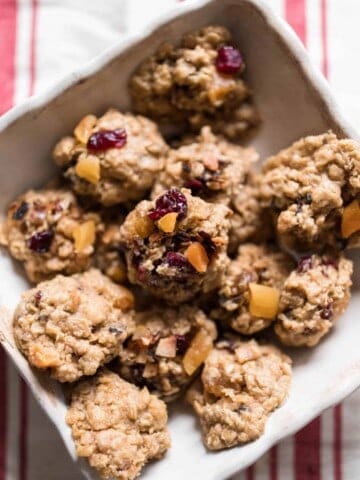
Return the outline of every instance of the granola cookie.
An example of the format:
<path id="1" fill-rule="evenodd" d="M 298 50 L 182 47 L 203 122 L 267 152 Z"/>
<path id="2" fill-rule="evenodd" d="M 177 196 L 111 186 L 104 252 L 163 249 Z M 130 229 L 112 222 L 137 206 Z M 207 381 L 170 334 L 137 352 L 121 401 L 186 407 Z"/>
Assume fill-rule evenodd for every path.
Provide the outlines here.
<path id="1" fill-rule="evenodd" d="M 290 257 L 274 246 L 259 245 L 251 244 L 245 244 L 240 247 L 236 259 L 231 262 L 228 268 L 218 295 L 218 307 L 213 310 L 211 316 L 216 319 L 220 320 L 233 329 L 245 335 L 250 335 L 266 328 L 271 325 L 275 318 L 264 318 L 252 315 L 250 311 L 250 295 L 249 284 L 253 283 L 275 288 L 280 292 L 284 284 L 294 265 Z"/>
<path id="2" fill-rule="evenodd" d="M 93 269 L 84 273 L 66 277 L 59 275 L 51 280 L 40 283 L 37 287 L 27 291 L 22 295 L 22 299 L 15 312 L 13 328 L 16 343 L 31 365 L 40 369 L 49 369 L 52 376 L 61 382 L 74 382 L 84 375 L 94 375 L 99 367 L 114 358 L 119 352 L 121 345 L 133 331 L 133 316 L 132 309 L 134 301 L 132 293 L 124 287 L 114 284 L 97 270 Z"/>
<path id="3" fill-rule="evenodd" d="M 127 380 L 141 387 L 145 386 L 153 393 L 167 401 L 174 400 L 191 381 L 195 372 L 188 373 L 186 361 L 190 354 L 192 341 L 198 334 L 203 335 L 211 346 L 217 335 L 215 324 L 205 316 L 201 310 L 190 306 L 181 306 L 176 309 L 155 307 L 140 313 L 136 313 L 136 330 L 124 345 L 120 352 L 118 370 L 120 375 Z"/>
<path id="4" fill-rule="evenodd" d="M 58 274 L 71 274 L 83 271 L 90 267 L 95 245 L 97 233 L 103 229 L 100 218 L 96 213 L 84 211 L 73 194 L 65 189 L 54 189 L 50 188 L 36 191 L 31 190 L 22 195 L 11 204 L 8 211 L 7 217 L 2 226 L 1 243 L 7 247 L 11 255 L 22 262 L 29 280 L 35 283 L 52 277 Z"/>
<path id="5" fill-rule="evenodd" d="M 167 147 L 155 123 L 145 117 L 133 115 L 129 113 L 124 114 L 114 109 L 110 109 L 102 117 L 98 118 L 93 115 L 88 115 L 82 119 L 75 129 L 73 137 L 65 137 L 56 145 L 53 154 L 55 163 L 63 169 L 64 175 L 70 182 L 74 191 L 78 194 L 89 198 L 106 206 L 141 199 L 150 190 L 157 176 L 163 167 L 163 160 Z"/>
<path id="6" fill-rule="evenodd" d="M 336 258 L 328 255 L 313 255 L 300 259 L 297 269 L 292 272 L 283 285 L 280 300 L 280 312 L 275 327 L 275 331 L 280 340 L 286 345 L 311 347 L 316 345 L 324 335 L 328 333 L 340 315 L 345 311 L 350 299 L 351 276 L 353 269 L 353 265 L 351 261 L 340 255 Z"/>
<path id="7" fill-rule="evenodd" d="M 297 250 L 313 250 L 318 251 L 327 246 L 338 246 L 342 239 L 340 226 L 343 207 L 360 197 L 360 147 L 358 143 L 349 139 L 338 139 L 332 132 L 321 135 L 305 137 L 296 142 L 290 147 L 267 159 L 263 167 L 263 173 L 260 183 L 260 194 L 263 205 L 272 209 L 279 238 L 287 247 Z"/>
<path id="8" fill-rule="evenodd" d="M 91 379 L 82 381 L 77 385 L 72 393 L 71 401 L 66 420 L 72 431 L 72 435 L 76 446 L 77 454 L 88 459 L 90 465 L 95 468 L 102 478 L 121 480 L 133 480 L 139 475 L 143 467 L 150 461 L 161 458 L 170 446 L 170 439 L 167 427 L 167 413 L 166 406 L 161 400 L 150 394 L 146 388 L 141 390 L 122 379 L 114 373 L 104 370 Z"/>
<path id="9" fill-rule="evenodd" d="M 245 66 L 241 53 L 232 44 L 231 34 L 225 27 L 209 26 L 184 36 L 179 46 L 174 46 L 168 43 L 161 45 L 154 55 L 142 62 L 130 80 L 130 91 L 135 111 L 147 115 L 160 121 L 173 123 L 186 122 L 196 130 L 205 125 L 212 125 L 216 132 L 228 134 L 233 138 L 242 134 L 259 121 L 255 108 L 249 103 L 250 91 L 241 76 Z"/>
<path id="10" fill-rule="evenodd" d="M 189 190 L 172 188 L 154 201 L 141 201 L 128 216 L 120 229 L 121 240 L 125 251 L 130 282 L 141 285 L 144 289 L 170 303 L 177 304 L 190 300 L 199 293 L 212 291 L 220 286 L 222 275 L 229 261 L 226 254 L 231 211 L 224 205 L 208 203 L 197 197 L 192 196 Z"/>
<path id="11" fill-rule="evenodd" d="M 254 440 L 263 433 L 269 414 L 282 404 L 288 393 L 291 381 L 291 359 L 272 345 L 259 345 L 255 340 L 243 341 L 231 337 L 218 343 L 206 359 L 200 382 L 191 387 L 187 394 L 187 399 L 199 417 L 203 433 L 203 439 L 207 448 L 211 450 L 218 450 L 231 447 Z"/>

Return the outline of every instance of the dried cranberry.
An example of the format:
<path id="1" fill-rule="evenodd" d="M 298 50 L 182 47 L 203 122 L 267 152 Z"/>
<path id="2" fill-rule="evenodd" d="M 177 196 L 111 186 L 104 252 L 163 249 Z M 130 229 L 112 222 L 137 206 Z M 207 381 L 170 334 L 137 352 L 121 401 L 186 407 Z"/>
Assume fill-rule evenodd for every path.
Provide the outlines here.
<path id="1" fill-rule="evenodd" d="M 12 218 L 15 220 L 21 220 L 26 214 L 28 212 L 29 206 L 27 202 L 22 201 L 20 205 L 13 214 Z"/>
<path id="2" fill-rule="evenodd" d="M 194 195 L 198 195 L 202 193 L 205 187 L 204 183 L 201 180 L 197 179 L 189 179 L 189 180 L 185 182 L 184 187 L 190 189 L 192 194 Z"/>
<path id="3" fill-rule="evenodd" d="M 28 241 L 28 248 L 38 253 L 45 253 L 49 251 L 52 241 L 54 237 L 54 232 L 50 230 L 44 230 L 46 231 L 41 231 L 36 233 L 29 238 Z"/>
<path id="4" fill-rule="evenodd" d="M 39 306 L 39 304 L 42 298 L 42 292 L 40 290 L 35 293 L 34 298 L 35 306 Z"/>
<path id="5" fill-rule="evenodd" d="M 149 218 L 154 221 L 158 220 L 162 217 L 168 213 L 172 212 L 176 212 L 179 214 L 179 218 L 186 216 L 187 210 L 187 201 L 185 196 L 176 188 L 172 188 L 156 199 L 155 208 L 148 213 Z"/>
<path id="6" fill-rule="evenodd" d="M 125 145 L 127 141 L 127 137 L 126 130 L 123 128 L 119 129 L 113 130 L 105 130 L 93 133 L 90 137 L 88 141 L 87 146 L 88 150 L 96 152 L 99 151 L 103 151 L 112 148 L 121 148 Z"/>
<path id="7" fill-rule="evenodd" d="M 338 268 L 338 260 L 332 257 L 326 256 L 324 257 L 322 257 L 322 264 L 326 266 L 331 266 L 336 269 Z"/>
<path id="8" fill-rule="evenodd" d="M 184 355 L 190 344 L 190 339 L 188 335 L 184 335 L 179 334 L 175 335 L 176 339 L 176 354 L 179 355 Z"/>
<path id="9" fill-rule="evenodd" d="M 328 304 L 323 307 L 320 313 L 320 317 L 323 319 L 328 320 L 333 316 L 333 308 L 332 304 Z"/>
<path id="10" fill-rule="evenodd" d="M 297 271 L 300 273 L 302 273 L 306 272 L 310 269 L 312 268 L 313 264 L 312 260 L 312 256 L 305 256 L 301 258 L 298 261 Z"/>
<path id="11" fill-rule="evenodd" d="M 215 64 L 217 69 L 219 73 L 228 74 L 234 74 L 238 72 L 242 68 L 244 64 L 242 56 L 239 50 L 232 46 L 227 45 L 219 48 L 218 53 Z"/>
<path id="12" fill-rule="evenodd" d="M 165 259 L 166 263 L 171 267 L 175 267 L 181 269 L 187 268 L 191 265 L 190 264 L 183 254 L 182 256 L 182 254 L 175 252 L 167 252 Z"/>

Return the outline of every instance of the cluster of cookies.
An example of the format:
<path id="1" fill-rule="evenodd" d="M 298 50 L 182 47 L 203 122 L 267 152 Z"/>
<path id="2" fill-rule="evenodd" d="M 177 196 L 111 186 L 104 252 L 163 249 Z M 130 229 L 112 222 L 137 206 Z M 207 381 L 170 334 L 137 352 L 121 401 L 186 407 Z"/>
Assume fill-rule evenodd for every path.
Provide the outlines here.
<path id="1" fill-rule="evenodd" d="M 245 63 L 238 49 L 233 46 L 229 32 L 224 27 L 208 27 L 183 37 L 180 46 L 164 45 L 138 68 L 129 82 L 135 114 L 109 110 L 102 116 L 86 115 L 74 129 L 73 135 L 64 138 L 54 147 L 53 160 L 61 169 L 62 177 L 40 190 L 30 190 L 13 202 L 1 230 L 1 240 L 12 256 L 23 263 L 27 277 L 36 286 L 24 293 L 14 315 L 14 335 L 19 348 L 32 366 L 49 371 L 56 380 L 73 386 L 67 418 L 79 456 L 87 457 L 103 478 L 134 479 L 148 461 L 162 457 L 170 445 L 166 404 L 184 394 L 201 421 L 205 446 L 214 451 L 257 439 L 263 433 L 268 416 L 286 399 L 291 383 L 291 359 L 276 347 L 253 335 L 272 328 L 281 343 L 291 346 L 315 346 L 345 310 L 350 298 L 352 262 L 344 257 L 343 249 L 360 244 L 360 146 L 350 139 L 339 139 L 331 133 L 304 138 L 264 162 L 260 172 L 255 171 L 258 153 L 237 143 L 259 120 L 247 86 L 242 78 Z M 174 122 L 185 130 L 183 137 L 168 145 L 154 120 L 161 124 Z"/>

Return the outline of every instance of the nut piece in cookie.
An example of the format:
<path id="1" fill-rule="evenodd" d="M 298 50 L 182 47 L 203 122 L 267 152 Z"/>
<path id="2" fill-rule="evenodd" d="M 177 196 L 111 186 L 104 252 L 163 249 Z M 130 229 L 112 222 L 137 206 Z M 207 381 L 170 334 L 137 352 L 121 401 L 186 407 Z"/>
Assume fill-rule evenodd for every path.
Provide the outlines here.
<path id="1" fill-rule="evenodd" d="M 92 212 L 84 212 L 74 195 L 65 189 L 48 189 L 35 191 L 31 190 L 22 195 L 10 205 L 6 219 L 2 226 L 2 242 L 9 250 L 11 255 L 23 263 L 28 278 L 35 283 L 52 277 L 59 273 L 66 274 L 71 274 L 83 271 L 89 268 L 94 251 L 97 233 L 103 229 L 99 216 Z"/>
<path id="2" fill-rule="evenodd" d="M 298 268 L 292 272 L 283 285 L 280 300 L 279 315 L 275 327 L 276 334 L 284 344 L 292 346 L 306 346 L 311 347 L 316 345 L 324 335 L 328 333 L 338 318 L 346 309 L 350 299 L 351 276 L 353 269 L 352 262 L 340 255 L 336 257 L 325 255 L 321 256 L 314 255 L 300 258 Z"/>
<path id="3" fill-rule="evenodd" d="M 237 257 L 231 262 L 227 270 L 218 295 L 218 305 L 211 313 L 212 317 L 224 323 L 244 335 L 250 335 L 268 327 L 276 318 L 280 293 L 284 283 L 294 265 L 290 257 L 273 246 L 245 244 L 239 248 Z"/>
<path id="4" fill-rule="evenodd" d="M 69 409 L 67 413 L 66 420 L 72 431 L 72 436 L 75 443 L 77 454 L 88 459 L 90 465 L 97 470 L 100 476 L 105 479 L 132 480 L 136 478 L 146 463 L 162 457 L 170 446 L 170 439 L 167 427 L 167 411 L 166 406 L 160 399 L 150 394 L 146 388 L 140 389 L 120 378 L 117 374 L 104 370 L 91 379 L 81 381 L 73 390 Z"/>
<path id="5" fill-rule="evenodd" d="M 208 203 L 197 197 L 193 197 L 188 189 L 172 189 L 167 191 L 153 201 L 141 201 L 127 217 L 120 229 L 121 241 L 125 250 L 129 279 L 132 283 L 140 285 L 153 294 L 172 304 L 182 303 L 195 297 L 198 293 L 211 291 L 219 287 L 223 273 L 229 261 L 226 252 L 231 211 L 225 205 Z"/>
<path id="6" fill-rule="evenodd" d="M 351 225 L 351 230 L 345 229 L 348 235 L 341 231 L 343 209 L 360 197 L 360 147 L 358 143 L 349 139 L 338 139 L 333 133 L 327 133 L 323 135 L 306 137 L 296 142 L 290 147 L 267 159 L 263 167 L 263 174 L 260 180 L 260 195 L 263 206 L 271 208 L 273 213 L 279 238 L 286 247 L 301 251 L 308 250 L 321 251 L 327 246 L 337 246 L 345 241 L 353 235 L 360 229 L 360 215 L 356 226 Z"/>
<path id="7" fill-rule="evenodd" d="M 217 334 L 215 324 L 205 316 L 201 310 L 190 306 L 181 306 L 177 309 L 156 307 L 136 314 L 136 328 L 134 333 L 125 343 L 120 351 L 118 369 L 120 375 L 127 380 L 141 387 L 146 386 L 153 393 L 167 401 L 174 400 L 193 379 L 193 375 L 202 364 L 212 346 Z M 194 343 L 199 336 L 199 332 L 203 336 L 204 356 L 196 356 L 199 350 L 194 351 Z M 189 371 L 189 362 L 193 359 L 195 371 Z M 209 347 L 207 353 L 205 347 Z"/>
<path id="8" fill-rule="evenodd" d="M 111 108 L 100 119 L 92 115 L 88 115 L 82 119 L 75 129 L 73 137 L 65 137 L 55 146 L 53 157 L 56 164 L 63 168 L 64 175 L 71 183 L 72 187 L 77 194 L 81 195 L 107 206 L 140 199 L 151 189 L 156 177 L 163 167 L 163 157 L 168 149 L 155 123 L 145 117 L 133 115 L 129 113 L 124 114 Z"/>
<path id="9" fill-rule="evenodd" d="M 272 345 L 259 345 L 255 340 L 241 341 L 234 337 L 219 341 L 206 359 L 200 382 L 194 384 L 187 393 L 187 399 L 199 417 L 203 433 L 203 440 L 207 448 L 211 450 L 218 450 L 231 447 L 257 439 L 263 433 L 269 414 L 282 404 L 288 393 L 291 382 L 291 360 Z"/>
<path id="10" fill-rule="evenodd" d="M 114 284 L 97 270 L 93 269 L 84 273 L 66 277 L 59 275 L 53 279 L 39 284 L 22 295 L 22 299 L 15 312 L 13 328 L 16 343 L 31 365 L 41 369 L 49 369 L 52 376 L 61 382 L 74 382 L 82 376 L 95 374 L 98 368 L 113 359 L 119 352 L 121 345 L 133 331 L 133 307 L 134 299 L 132 293 L 124 287 Z"/>
<path id="11" fill-rule="evenodd" d="M 233 44 L 230 33 L 226 28 L 218 26 L 209 26 L 183 36 L 179 46 L 164 44 L 149 58 L 140 65 L 130 81 L 130 91 L 135 111 L 157 119 L 160 121 L 173 123 L 187 121 L 196 131 L 205 125 L 212 125 L 216 132 L 228 134 L 231 138 L 236 138 L 258 123 L 259 119 L 255 109 L 249 102 L 250 91 L 241 77 L 245 64 L 240 52 Z"/>

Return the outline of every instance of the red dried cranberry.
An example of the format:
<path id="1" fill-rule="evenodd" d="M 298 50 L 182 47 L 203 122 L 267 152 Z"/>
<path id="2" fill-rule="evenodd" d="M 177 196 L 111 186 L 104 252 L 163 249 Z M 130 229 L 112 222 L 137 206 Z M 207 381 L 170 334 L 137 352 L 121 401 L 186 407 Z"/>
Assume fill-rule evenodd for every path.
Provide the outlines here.
<path id="1" fill-rule="evenodd" d="M 194 195 L 198 195 L 203 192 L 203 191 L 205 187 L 204 183 L 201 180 L 197 179 L 189 179 L 189 180 L 185 182 L 184 187 L 190 189 L 192 194 Z"/>
<path id="2" fill-rule="evenodd" d="M 121 148 L 125 145 L 127 141 L 127 137 L 126 130 L 123 128 L 119 129 L 113 130 L 105 130 L 93 133 L 90 137 L 88 141 L 87 146 L 88 150 L 96 152 L 99 151 L 103 151 L 112 148 Z"/>
<path id="3" fill-rule="evenodd" d="M 190 339 L 188 335 L 175 334 L 176 340 L 176 354 L 179 355 L 184 355 L 190 344 Z"/>
<path id="4" fill-rule="evenodd" d="M 26 214 L 28 212 L 29 206 L 27 202 L 22 201 L 20 205 L 13 214 L 12 218 L 15 220 L 21 220 Z"/>
<path id="5" fill-rule="evenodd" d="M 333 308 L 332 304 L 328 304 L 323 307 L 320 313 L 320 317 L 323 319 L 328 320 L 333 316 Z"/>
<path id="6" fill-rule="evenodd" d="M 34 301 L 36 306 L 39 306 L 39 304 L 42 298 L 42 293 L 40 290 L 36 292 L 34 296 Z"/>
<path id="7" fill-rule="evenodd" d="M 305 256 L 301 258 L 298 261 L 297 271 L 300 273 L 304 273 L 308 271 L 308 270 L 312 268 L 313 264 L 312 260 L 312 256 Z"/>
<path id="8" fill-rule="evenodd" d="M 50 249 L 51 244 L 54 237 L 54 232 L 50 230 L 44 230 L 46 231 L 41 231 L 36 233 L 29 238 L 28 241 L 28 248 L 38 253 L 45 253 L 49 251 Z"/>
<path id="9" fill-rule="evenodd" d="M 165 259 L 166 263 L 171 267 L 175 267 L 180 269 L 187 268 L 191 265 L 190 264 L 183 254 L 182 256 L 182 254 L 175 252 L 167 252 Z"/>
<path id="10" fill-rule="evenodd" d="M 234 74 L 238 72 L 242 68 L 244 64 L 242 56 L 239 50 L 232 46 L 227 45 L 219 48 L 218 53 L 215 64 L 217 69 L 219 73 L 228 74 Z"/>
<path id="11" fill-rule="evenodd" d="M 322 258 L 322 264 L 326 266 L 331 266 L 336 269 L 338 268 L 338 260 L 332 257 L 331 257 L 326 256 Z"/>
<path id="12" fill-rule="evenodd" d="M 185 196 L 176 188 L 172 188 L 156 199 L 155 208 L 148 213 L 149 218 L 154 221 L 158 220 L 162 217 L 168 213 L 172 212 L 176 212 L 179 214 L 179 218 L 185 217 L 187 212 L 187 201 Z"/>

